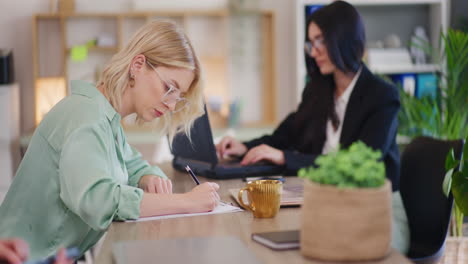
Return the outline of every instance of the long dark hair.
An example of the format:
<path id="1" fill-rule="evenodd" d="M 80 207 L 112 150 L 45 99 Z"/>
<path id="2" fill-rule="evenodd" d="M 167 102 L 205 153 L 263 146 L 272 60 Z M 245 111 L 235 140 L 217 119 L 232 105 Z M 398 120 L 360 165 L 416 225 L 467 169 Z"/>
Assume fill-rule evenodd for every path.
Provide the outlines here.
<path id="1" fill-rule="evenodd" d="M 319 9 L 310 15 L 307 19 L 306 36 L 306 40 L 308 40 L 308 29 L 311 23 L 315 23 L 321 30 L 326 48 L 330 59 L 337 69 L 347 73 L 351 72 L 356 73 L 360 68 L 365 46 L 365 31 L 363 22 L 361 17 L 355 8 L 349 3 L 342 1 L 336 1 Z M 340 122 L 335 111 L 335 105 L 334 96 L 336 87 L 333 75 L 322 75 L 314 59 L 309 56 L 309 54 L 305 54 L 308 77 L 308 81 L 304 90 L 301 104 L 298 110 L 294 124 L 298 134 L 296 138 L 303 143 L 300 147 L 307 151 L 313 150 L 314 153 L 320 153 L 326 138 L 326 124 L 328 119 L 330 119 L 334 127 L 338 127 Z"/>

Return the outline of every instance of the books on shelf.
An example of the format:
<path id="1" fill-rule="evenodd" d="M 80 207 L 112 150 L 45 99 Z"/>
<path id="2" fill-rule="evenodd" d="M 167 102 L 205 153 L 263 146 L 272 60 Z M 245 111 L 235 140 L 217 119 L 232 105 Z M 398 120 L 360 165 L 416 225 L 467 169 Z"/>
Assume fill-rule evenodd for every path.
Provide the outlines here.
<path id="1" fill-rule="evenodd" d="M 438 83 L 436 75 L 432 74 L 419 74 L 417 75 L 415 96 L 418 98 L 423 98 L 421 97 L 427 96 L 436 97 L 437 91 Z"/>
<path id="2" fill-rule="evenodd" d="M 436 74 L 431 73 L 417 73 L 419 74 L 411 73 L 407 73 L 403 74 L 393 74 L 389 75 L 393 83 L 400 87 L 407 93 L 418 98 L 421 98 L 427 96 L 435 97 L 437 93 L 438 86 L 438 82 Z"/>

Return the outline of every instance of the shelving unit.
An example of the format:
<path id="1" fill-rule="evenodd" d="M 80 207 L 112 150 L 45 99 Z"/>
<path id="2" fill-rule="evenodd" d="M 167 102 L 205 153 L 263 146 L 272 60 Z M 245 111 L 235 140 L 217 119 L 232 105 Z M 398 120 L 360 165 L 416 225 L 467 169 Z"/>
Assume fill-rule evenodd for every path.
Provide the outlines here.
<path id="1" fill-rule="evenodd" d="M 78 13 L 36 14 L 33 18 L 33 65 L 36 100 L 38 104 L 38 95 L 42 93 L 37 85 L 41 80 L 51 78 L 63 79 L 68 86 L 70 80 L 77 79 L 93 81 L 99 70 L 126 42 L 140 26 L 156 18 L 162 18 L 174 21 L 182 26 L 192 42 L 202 64 L 205 74 L 205 93 L 206 97 L 213 95 L 222 97 L 223 101 L 228 102 L 238 96 L 235 81 L 244 78 L 232 72 L 232 42 L 237 41 L 230 36 L 229 31 L 233 26 L 231 21 L 233 14 L 228 10 L 164 11 L 134 12 L 104 13 Z M 255 104 L 249 103 L 249 107 L 258 107 L 253 110 L 259 112 L 261 117 L 257 120 L 247 120 L 246 125 L 257 125 L 274 124 L 276 120 L 276 85 L 274 79 L 275 60 L 274 55 L 274 13 L 270 11 L 250 11 L 239 14 L 245 16 L 257 16 L 259 20 L 260 43 L 259 66 L 260 72 L 257 77 L 261 87 L 251 87 L 252 91 L 256 90 L 261 96 Z M 115 39 L 115 45 L 102 47 L 96 46 L 89 47 L 87 62 L 76 63 L 70 60 L 71 47 L 78 45 L 83 45 L 101 34 L 107 34 Z M 43 113 L 36 113 L 36 124 L 41 120 Z M 65 96 L 70 88 L 65 87 Z M 226 111 L 228 106 L 226 102 L 223 106 Z"/>
<path id="2" fill-rule="evenodd" d="M 446 0 L 348 0 L 348 2 L 354 5 L 363 17 L 366 29 L 366 36 L 368 41 L 374 41 L 386 35 L 397 32 L 402 40 L 402 46 L 407 46 L 406 43 L 409 43 L 409 38 L 415 25 L 421 25 L 425 27 L 430 41 L 433 46 L 437 48 L 440 32 L 446 32 L 448 27 L 448 9 Z M 305 22 L 306 24 L 305 10 L 306 6 L 313 5 L 326 5 L 332 2 L 329 0 L 296 0 L 296 64 L 297 68 L 296 83 L 297 98 L 299 102 L 305 83 L 306 70 L 304 59 L 304 54 Z M 374 73 L 388 75 L 394 74 L 415 73 L 427 73 L 434 72 L 438 67 L 430 62 L 427 64 L 419 65 L 383 66 L 374 68 L 370 68 Z"/>
<path id="3" fill-rule="evenodd" d="M 421 73 L 434 72 L 438 70 L 438 66 L 434 64 L 426 64 L 418 65 L 414 64 L 410 66 L 401 65 L 403 66 L 380 66 L 382 67 L 376 66 L 372 68 L 373 73 L 387 75 L 405 73 Z"/>

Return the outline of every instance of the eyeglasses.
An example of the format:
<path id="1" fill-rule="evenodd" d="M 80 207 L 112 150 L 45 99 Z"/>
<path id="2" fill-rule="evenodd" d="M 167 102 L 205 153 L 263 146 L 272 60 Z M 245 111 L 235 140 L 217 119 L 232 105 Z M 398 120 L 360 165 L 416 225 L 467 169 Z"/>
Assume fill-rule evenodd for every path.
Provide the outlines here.
<path id="1" fill-rule="evenodd" d="M 304 49 L 306 53 L 310 56 L 312 53 L 312 49 L 315 48 L 319 50 L 322 50 L 324 47 L 324 39 L 320 37 L 321 38 L 317 38 L 311 41 L 306 41 L 304 45 Z"/>
<path id="2" fill-rule="evenodd" d="M 175 86 L 171 84 L 164 78 L 162 76 L 156 68 L 156 67 L 151 64 L 152 63 L 147 62 L 147 63 L 156 73 L 160 79 L 163 84 L 166 91 L 162 98 L 162 103 L 166 105 L 175 104 L 174 109 L 171 113 L 175 113 L 180 111 L 187 107 L 189 104 L 188 100 L 185 98 L 180 96 L 181 92 L 180 89 L 176 88 Z"/>

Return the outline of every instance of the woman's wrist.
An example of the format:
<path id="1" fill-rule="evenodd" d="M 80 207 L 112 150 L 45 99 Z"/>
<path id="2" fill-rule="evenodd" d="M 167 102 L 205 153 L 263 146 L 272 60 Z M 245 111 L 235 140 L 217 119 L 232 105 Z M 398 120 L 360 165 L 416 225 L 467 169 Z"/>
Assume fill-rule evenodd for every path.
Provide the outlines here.
<path id="1" fill-rule="evenodd" d="M 161 215 L 169 214 L 173 214 L 186 213 L 190 212 L 191 206 L 191 201 L 186 193 L 180 194 L 164 194 L 144 193 L 140 206 L 140 217 L 145 217 Z"/>

